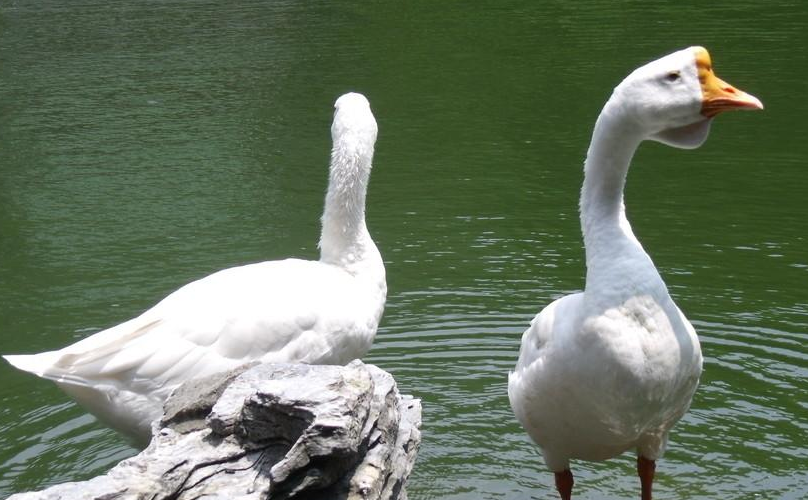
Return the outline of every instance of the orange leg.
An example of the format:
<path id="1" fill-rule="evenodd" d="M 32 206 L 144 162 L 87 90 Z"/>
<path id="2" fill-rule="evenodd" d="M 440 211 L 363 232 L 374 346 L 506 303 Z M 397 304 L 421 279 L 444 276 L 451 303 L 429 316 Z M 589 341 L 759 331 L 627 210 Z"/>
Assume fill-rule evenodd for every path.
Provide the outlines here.
<path id="1" fill-rule="evenodd" d="M 562 500 L 570 500 L 573 486 L 574 483 L 573 476 L 570 469 L 566 469 L 560 472 L 555 472 L 555 481 L 556 487 Z"/>
<path id="2" fill-rule="evenodd" d="M 652 500 L 652 486 L 655 469 L 655 461 L 646 458 L 642 456 L 639 456 L 637 462 L 637 469 L 641 484 L 641 500 Z"/>

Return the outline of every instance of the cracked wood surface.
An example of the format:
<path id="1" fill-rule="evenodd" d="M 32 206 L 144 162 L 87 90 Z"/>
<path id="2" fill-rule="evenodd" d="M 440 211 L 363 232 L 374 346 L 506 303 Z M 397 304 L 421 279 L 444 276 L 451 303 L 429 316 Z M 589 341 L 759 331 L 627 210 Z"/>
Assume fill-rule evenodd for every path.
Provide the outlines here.
<path id="1" fill-rule="evenodd" d="M 420 401 L 400 394 L 391 375 L 374 366 L 355 361 L 346 366 L 324 366 L 277 364 L 250 365 L 183 385 L 166 401 L 164 418 L 153 424 L 153 440 L 143 452 L 118 464 L 106 474 L 87 481 L 57 485 L 38 492 L 20 493 L 9 498 L 14 500 L 123 499 L 195 499 L 199 498 L 392 500 L 406 498 L 405 484 L 415 460 L 420 438 Z"/>

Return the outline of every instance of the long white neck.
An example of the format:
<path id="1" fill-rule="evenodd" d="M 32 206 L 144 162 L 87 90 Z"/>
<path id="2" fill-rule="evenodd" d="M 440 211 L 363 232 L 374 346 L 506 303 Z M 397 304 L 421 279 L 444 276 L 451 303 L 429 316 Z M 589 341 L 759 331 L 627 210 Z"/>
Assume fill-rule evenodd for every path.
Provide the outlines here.
<path id="1" fill-rule="evenodd" d="M 634 153 L 644 138 L 643 132 L 633 122 L 622 117 L 620 105 L 610 100 L 603 109 L 596 123 L 585 164 L 585 174 L 580 202 L 580 216 L 586 252 L 587 274 L 586 292 L 595 291 L 600 294 L 627 292 L 645 284 L 649 286 L 664 286 L 652 262 L 633 233 L 626 216 L 623 196 L 627 172 Z"/>
<path id="2" fill-rule="evenodd" d="M 365 206 L 367 187 L 373 153 L 373 144 L 360 140 L 352 134 L 346 134 L 336 139 L 332 150 L 328 189 L 325 200 L 320 243 L 321 255 L 319 261 L 339 266 L 356 275 L 371 271 L 378 273 L 379 268 L 384 272 L 381 257 L 367 229 L 365 219 Z"/>

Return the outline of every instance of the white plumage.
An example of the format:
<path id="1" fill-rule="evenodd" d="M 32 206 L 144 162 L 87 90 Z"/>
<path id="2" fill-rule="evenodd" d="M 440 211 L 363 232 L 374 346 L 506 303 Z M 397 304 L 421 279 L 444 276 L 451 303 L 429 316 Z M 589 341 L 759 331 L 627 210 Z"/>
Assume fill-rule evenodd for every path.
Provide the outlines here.
<path id="1" fill-rule="evenodd" d="M 629 450 L 637 450 L 643 499 L 650 499 L 654 462 L 663 453 L 670 429 L 688 409 L 702 369 L 702 355 L 695 330 L 674 303 L 655 266 L 634 235 L 624 213 L 623 190 L 631 158 L 642 141 L 649 139 L 684 148 L 698 147 L 707 137 L 712 117 L 725 109 L 762 109 L 761 102 L 718 79 L 712 72 L 709 56 L 702 47 L 692 47 L 656 60 L 634 71 L 614 91 L 597 120 L 585 164 L 585 175 L 580 204 L 587 268 L 585 291 L 555 300 L 535 317 L 522 339 L 519 361 L 509 377 L 509 397 L 514 413 L 532 439 L 540 446 L 548 468 L 556 473 L 556 485 L 563 500 L 570 498 L 572 486 L 571 459 L 604 460 Z"/>
<path id="2" fill-rule="evenodd" d="M 383 261 L 365 226 L 365 198 L 378 127 L 365 96 L 350 92 L 336 100 L 332 132 L 333 145 L 328 189 L 322 221 L 320 261 L 292 259 L 264 262 L 226 269 L 184 286 L 136 318 L 100 332 L 60 350 L 32 355 L 9 355 L 4 358 L 18 368 L 52 380 L 108 425 L 142 442 L 149 439 L 151 422 L 162 414 L 162 404 L 173 389 L 186 380 L 232 368 L 250 361 L 343 364 L 363 356 L 371 347 L 385 303 L 386 285 Z"/>

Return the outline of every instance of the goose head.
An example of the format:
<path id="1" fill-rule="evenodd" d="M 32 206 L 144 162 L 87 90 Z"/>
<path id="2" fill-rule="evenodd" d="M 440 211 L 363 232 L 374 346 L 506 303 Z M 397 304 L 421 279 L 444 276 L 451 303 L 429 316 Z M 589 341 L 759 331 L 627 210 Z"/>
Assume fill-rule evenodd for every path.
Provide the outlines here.
<path id="1" fill-rule="evenodd" d="M 377 124 L 370 108 L 369 101 L 360 93 L 350 92 L 341 96 L 336 100 L 334 117 L 331 129 L 332 138 L 335 148 L 341 147 L 354 152 L 368 151 L 372 152 L 378 132 Z"/>
<path id="2" fill-rule="evenodd" d="M 697 46 L 678 51 L 651 62 L 635 70 L 616 88 L 611 100 L 618 107 L 617 111 L 643 132 L 643 138 L 657 141 L 676 147 L 689 149 L 700 146 L 707 138 L 713 117 L 725 111 L 762 109 L 763 105 L 757 98 L 736 88 L 717 77 L 713 71 L 711 59 L 706 49 Z"/>

